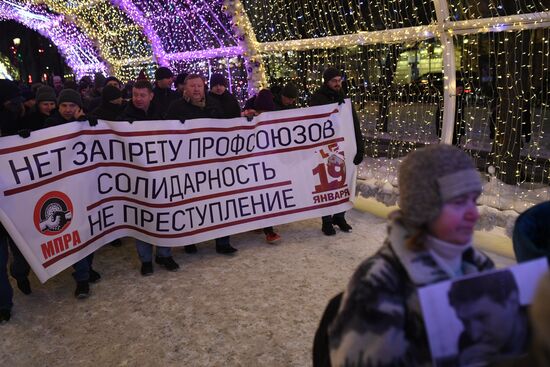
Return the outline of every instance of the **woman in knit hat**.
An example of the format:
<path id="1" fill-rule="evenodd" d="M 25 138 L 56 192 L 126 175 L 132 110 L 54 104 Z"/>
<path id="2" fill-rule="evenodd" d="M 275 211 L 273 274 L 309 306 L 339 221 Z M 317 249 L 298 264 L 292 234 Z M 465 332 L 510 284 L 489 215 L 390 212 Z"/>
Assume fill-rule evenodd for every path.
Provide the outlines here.
<path id="1" fill-rule="evenodd" d="M 403 161 L 399 169 L 399 210 L 391 214 L 388 226 L 388 235 L 383 245 L 375 255 L 367 259 L 358 267 L 345 292 L 337 315 L 330 324 L 328 332 L 332 366 L 353 365 L 394 366 L 398 365 L 417 366 L 431 366 L 431 356 L 417 293 L 418 288 L 464 275 L 494 269 L 494 264 L 487 256 L 473 248 L 472 239 L 474 228 L 479 216 L 476 201 L 482 190 L 480 175 L 469 156 L 458 148 L 447 145 L 434 145 L 411 152 Z"/>

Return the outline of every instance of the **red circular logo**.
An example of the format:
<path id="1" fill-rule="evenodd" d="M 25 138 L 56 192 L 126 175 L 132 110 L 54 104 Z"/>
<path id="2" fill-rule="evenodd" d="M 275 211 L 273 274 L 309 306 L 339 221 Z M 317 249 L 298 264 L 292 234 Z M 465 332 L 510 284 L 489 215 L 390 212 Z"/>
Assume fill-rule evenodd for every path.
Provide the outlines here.
<path id="1" fill-rule="evenodd" d="M 58 235 L 62 232 L 69 226 L 72 219 L 73 209 L 73 204 L 67 195 L 58 191 L 53 191 L 44 195 L 37 203 L 35 207 L 33 216 L 35 227 L 40 233 L 50 236 Z"/>

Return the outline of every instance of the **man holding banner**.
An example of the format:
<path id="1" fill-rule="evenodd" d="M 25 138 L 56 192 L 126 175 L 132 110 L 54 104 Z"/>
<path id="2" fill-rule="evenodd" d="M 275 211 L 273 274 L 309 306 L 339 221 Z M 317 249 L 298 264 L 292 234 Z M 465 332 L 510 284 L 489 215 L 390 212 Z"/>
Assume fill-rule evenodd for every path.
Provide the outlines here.
<path id="1" fill-rule="evenodd" d="M 221 105 L 215 98 L 210 96 L 207 98 L 205 94 L 205 83 L 203 77 L 197 74 L 189 74 L 184 81 L 183 99 L 178 100 L 172 103 L 167 113 L 167 118 L 172 119 L 178 119 L 184 121 L 188 119 L 205 118 L 220 118 L 225 117 L 221 109 Z M 215 239 L 216 247 L 216 252 L 227 255 L 233 254 L 238 250 L 230 245 L 230 236 L 223 236 Z M 196 244 L 187 245 L 187 252 L 191 253 L 196 252 Z"/>
<path id="2" fill-rule="evenodd" d="M 323 73 L 323 84 L 320 89 L 313 94 L 310 102 L 310 106 L 315 106 L 336 103 L 342 104 L 345 98 L 346 98 L 342 89 L 342 72 L 333 67 L 329 67 Z M 345 212 L 341 212 L 333 215 L 327 215 L 322 217 L 322 232 L 328 236 L 337 234 L 333 225 L 337 225 L 342 232 L 351 232 L 352 228 L 345 219 Z M 361 132 L 360 122 L 352 104 L 352 121 L 346 121 L 343 123 L 353 123 L 357 152 L 353 160 L 353 164 L 358 165 L 363 161 L 364 153 L 364 139 Z M 331 166 L 336 166 L 342 162 L 335 160 Z"/>
<path id="3" fill-rule="evenodd" d="M 158 112 L 155 106 L 152 102 L 154 98 L 154 92 L 150 83 L 145 80 L 140 80 L 135 83 L 132 89 L 132 97 L 121 119 L 127 118 L 132 121 L 142 121 L 151 120 L 158 117 Z M 136 238 L 136 247 L 141 263 L 141 269 L 140 271 L 142 276 L 148 276 L 153 274 L 153 265 L 152 260 L 153 248 L 152 244 Z M 174 260 L 172 256 L 172 252 L 170 247 L 156 246 L 156 251 L 155 262 L 160 265 L 165 267 L 169 271 L 177 271 L 180 267 Z"/>

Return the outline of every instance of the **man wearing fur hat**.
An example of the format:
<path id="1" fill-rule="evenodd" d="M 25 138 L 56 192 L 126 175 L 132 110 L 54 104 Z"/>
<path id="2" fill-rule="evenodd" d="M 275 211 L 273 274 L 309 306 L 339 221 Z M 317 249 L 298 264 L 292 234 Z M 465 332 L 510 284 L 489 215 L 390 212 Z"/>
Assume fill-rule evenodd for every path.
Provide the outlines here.
<path id="1" fill-rule="evenodd" d="M 337 69 L 333 67 L 328 67 L 323 74 L 323 84 L 320 89 L 315 92 L 311 97 L 310 106 L 314 106 L 335 103 L 342 103 L 346 97 L 342 88 L 342 73 Z M 343 232 L 351 232 L 352 228 L 345 220 L 345 212 L 335 214 L 322 217 L 322 230 L 325 235 L 333 235 L 337 233 L 332 225 L 338 226 Z M 361 131 L 359 119 L 352 103 L 352 109 L 353 121 L 349 121 L 354 125 L 355 138 L 356 142 L 357 152 L 352 162 L 357 165 L 362 162 L 364 154 L 364 139 Z"/>

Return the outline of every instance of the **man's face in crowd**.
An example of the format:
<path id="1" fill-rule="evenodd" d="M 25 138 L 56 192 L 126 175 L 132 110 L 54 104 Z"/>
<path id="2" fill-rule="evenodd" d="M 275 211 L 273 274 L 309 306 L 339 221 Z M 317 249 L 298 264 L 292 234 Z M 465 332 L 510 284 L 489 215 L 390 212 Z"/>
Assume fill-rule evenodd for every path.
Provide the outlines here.
<path id="1" fill-rule="evenodd" d="M 54 76 L 53 79 L 53 86 L 55 90 L 61 90 L 63 86 L 63 84 L 60 76 Z"/>
<path id="2" fill-rule="evenodd" d="M 224 85 L 219 84 L 212 87 L 211 88 L 211 92 L 217 95 L 221 95 L 225 92 L 226 88 Z"/>
<path id="3" fill-rule="evenodd" d="M 171 88 L 174 78 L 172 77 L 168 78 L 166 78 L 159 80 L 157 80 L 157 83 L 158 87 L 164 89 Z"/>
<path id="4" fill-rule="evenodd" d="M 328 81 L 327 84 L 328 88 L 338 92 L 339 91 L 342 89 L 342 79 L 340 76 L 336 76 Z"/>
<path id="5" fill-rule="evenodd" d="M 55 102 L 53 101 L 43 101 L 39 103 L 38 104 L 38 108 L 39 112 L 45 115 L 50 115 L 51 111 L 55 109 Z"/>
<path id="6" fill-rule="evenodd" d="M 194 78 L 189 80 L 185 83 L 184 90 L 184 95 L 191 99 L 193 101 L 197 102 L 203 100 L 205 96 L 204 92 L 205 84 L 201 78 Z"/>
<path id="7" fill-rule="evenodd" d="M 64 102 L 59 104 L 59 112 L 62 117 L 66 120 L 73 120 L 79 108 L 80 107 L 76 104 L 71 102 Z"/>
<path id="8" fill-rule="evenodd" d="M 132 101 L 135 107 L 145 111 L 147 111 L 154 96 L 154 94 L 146 88 L 133 88 L 132 91 Z"/>
<path id="9" fill-rule="evenodd" d="M 517 315 L 518 317 L 520 307 L 517 292 L 512 292 L 503 305 L 493 300 L 488 296 L 484 296 L 476 300 L 457 305 L 455 306 L 456 314 L 463 324 L 465 332 L 475 345 L 491 346 L 497 352 L 509 342 L 514 337 L 513 332 Z"/>
<path id="10" fill-rule="evenodd" d="M 281 101 L 284 107 L 285 106 L 291 106 L 295 104 L 296 100 L 296 98 L 291 98 L 284 95 L 281 95 Z"/>

